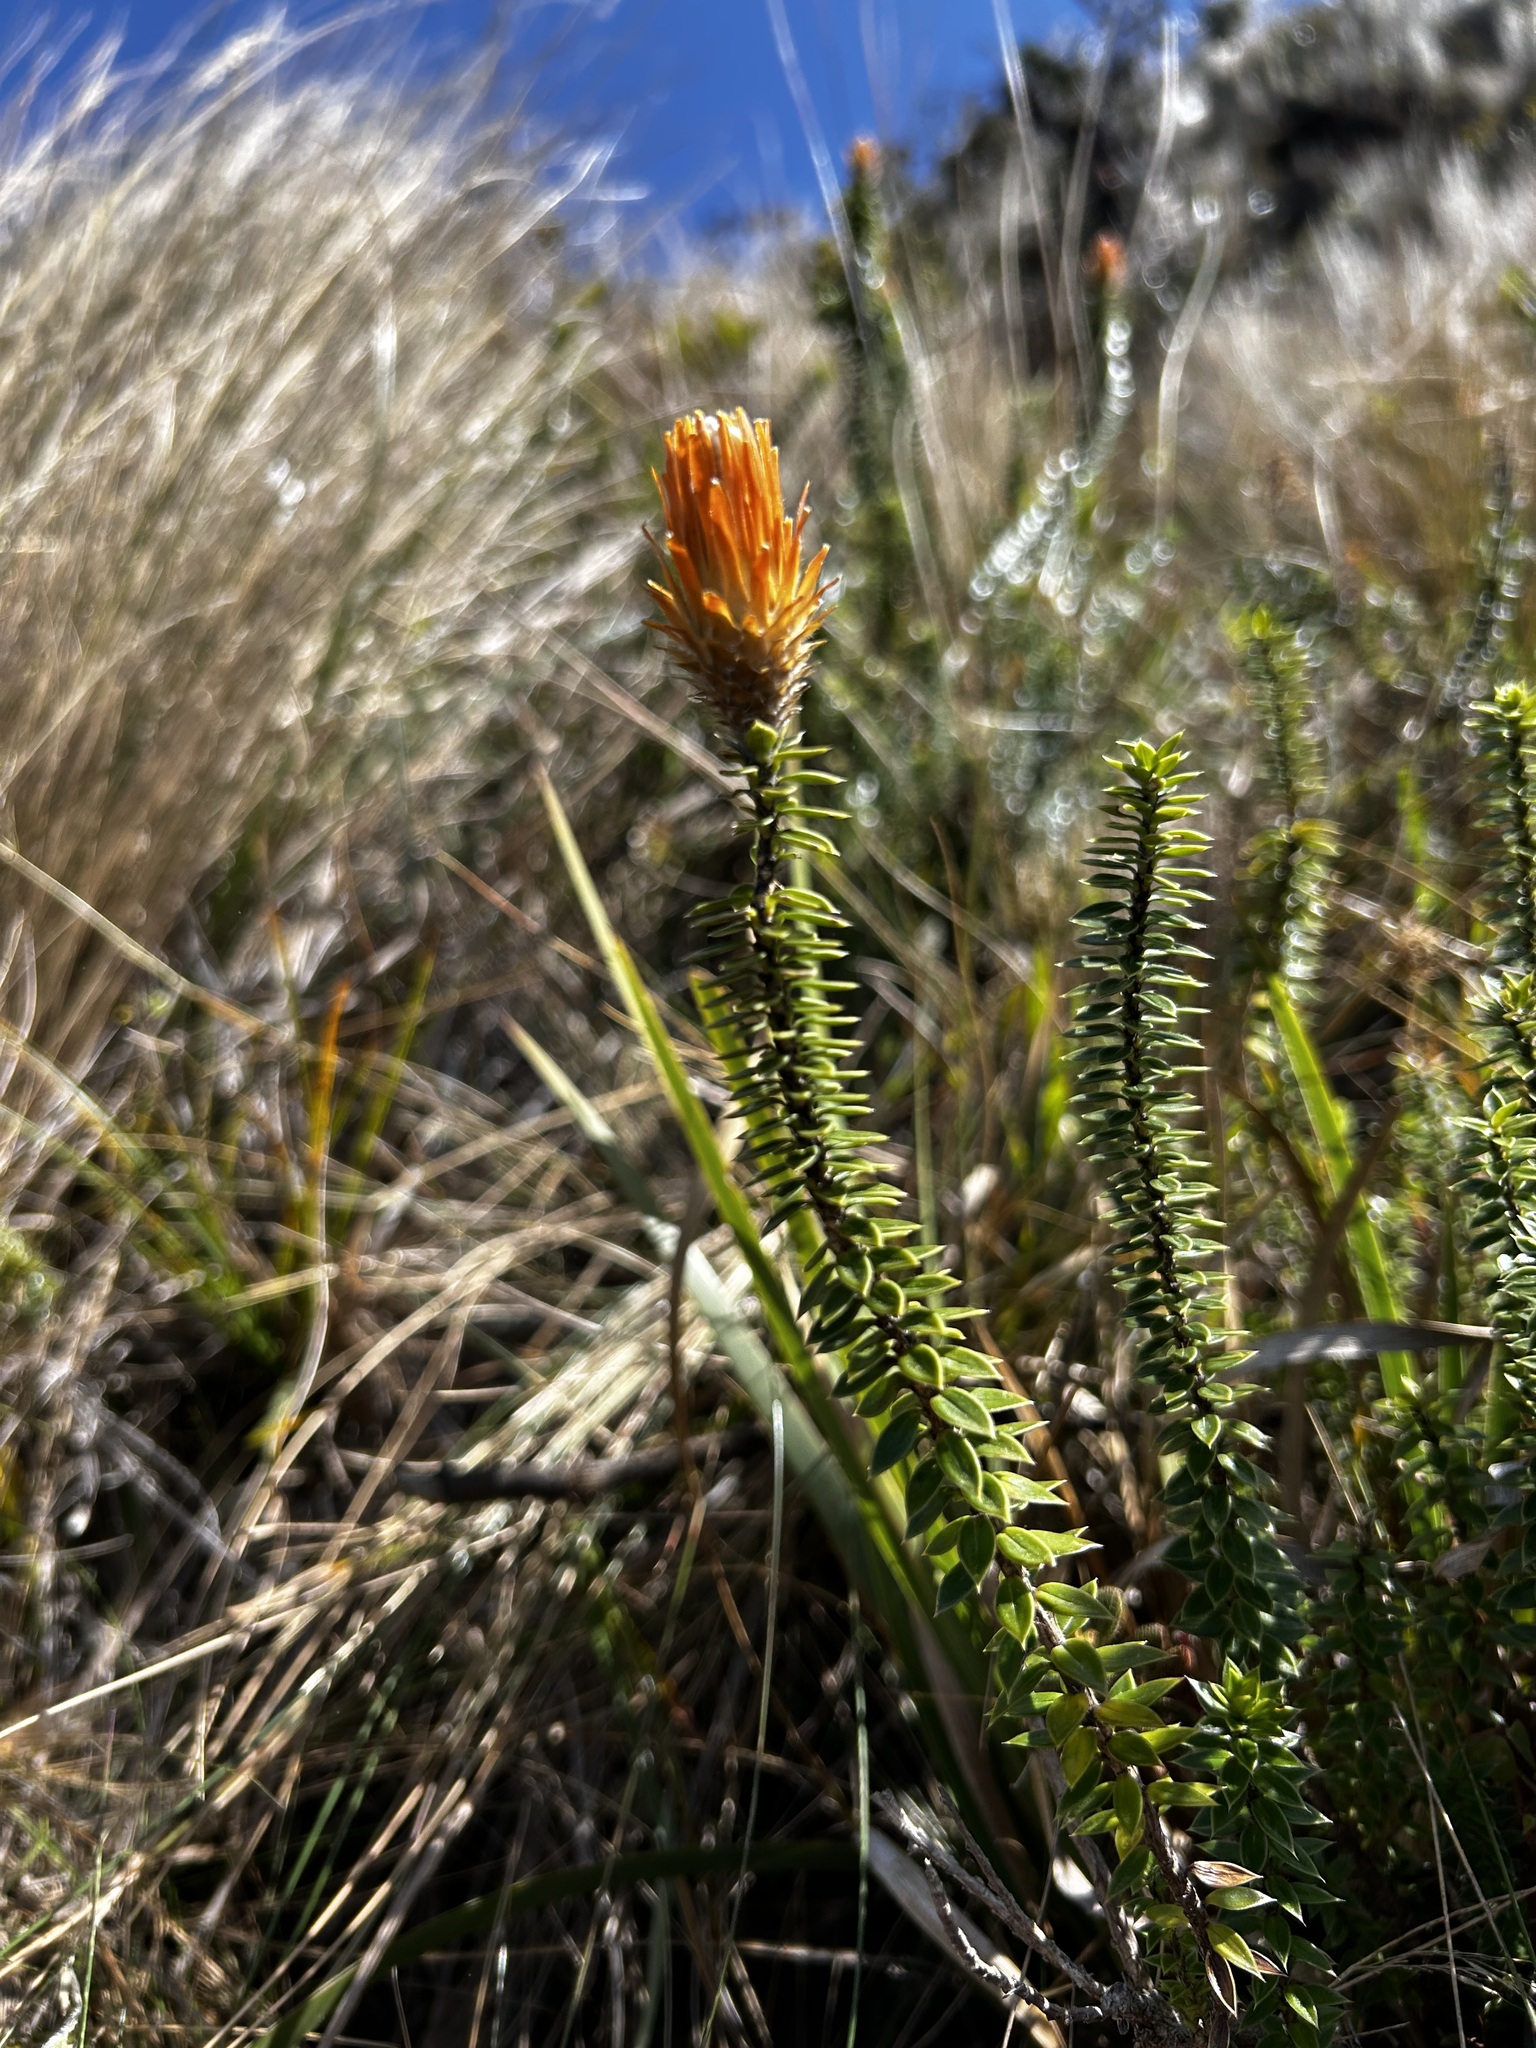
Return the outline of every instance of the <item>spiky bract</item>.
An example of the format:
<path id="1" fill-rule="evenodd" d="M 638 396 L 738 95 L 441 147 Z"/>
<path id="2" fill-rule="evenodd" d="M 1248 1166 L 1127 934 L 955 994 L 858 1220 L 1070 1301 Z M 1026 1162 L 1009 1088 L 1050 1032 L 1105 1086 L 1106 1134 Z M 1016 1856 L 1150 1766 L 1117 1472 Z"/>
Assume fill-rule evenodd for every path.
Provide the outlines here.
<path id="1" fill-rule="evenodd" d="M 770 425 L 739 410 L 721 415 L 697 413 L 680 417 L 665 438 L 666 464 L 656 480 L 664 513 L 664 535 L 653 542 L 662 576 L 651 584 L 661 614 L 651 625 L 666 640 L 673 659 L 726 734 L 738 743 L 755 722 L 782 733 L 793 713 L 832 591 L 820 578 L 829 551 L 824 547 L 802 563 L 803 536 L 809 513 L 807 489 L 792 517 L 786 511 Z"/>

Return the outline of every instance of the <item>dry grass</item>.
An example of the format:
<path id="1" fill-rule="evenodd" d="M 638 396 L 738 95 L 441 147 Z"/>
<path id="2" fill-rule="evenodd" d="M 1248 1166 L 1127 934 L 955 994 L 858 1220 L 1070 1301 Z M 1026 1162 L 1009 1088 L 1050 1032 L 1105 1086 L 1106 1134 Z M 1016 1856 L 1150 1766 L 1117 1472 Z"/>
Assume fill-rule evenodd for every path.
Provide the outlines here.
<path id="1" fill-rule="evenodd" d="M 218 54 L 164 102 L 119 110 L 95 67 L 39 136 L 15 147 L 0 180 L 6 234 L 0 298 L 4 387 L 5 818 L 11 843 L 133 937 L 158 948 L 187 903 L 187 877 L 212 878 L 260 831 L 265 886 L 281 896 L 343 820 L 366 888 L 371 845 L 415 842 L 425 851 L 463 810 L 489 735 L 515 724 L 551 666 L 551 635 L 591 641 L 595 595 L 632 551 L 628 522 L 612 518 L 615 490 L 631 492 L 597 389 L 612 354 L 593 309 L 602 285 L 576 276 L 562 251 L 594 174 L 524 149 L 495 127 L 377 88 L 300 75 L 277 26 Z M 94 1055 L 122 973 L 74 918 L 32 901 L 36 1041 L 68 1065 Z"/>
<path id="2" fill-rule="evenodd" d="M 494 1331 L 575 1260 L 595 1303 L 623 1293 L 637 1255 L 605 1243 L 612 1205 L 560 1150 L 560 1115 L 514 1127 L 448 1072 L 403 1064 L 412 1029 L 442 1044 L 455 980 L 516 986 L 498 928 L 433 856 L 497 803 L 497 782 L 587 729 L 572 682 L 632 621 L 617 573 L 633 557 L 637 413 L 599 311 L 609 287 L 564 254 L 595 177 L 473 114 L 303 69 L 302 44 L 279 25 L 218 52 L 196 76 L 148 102 L 93 64 L 0 174 L 6 676 L 3 816 L 9 868 L 6 1214 L 17 1224 L 4 1414 L 6 1692 L 12 1720 L 165 1654 L 194 1684 L 135 1690 L 135 1736 L 113 1744 L 113 1704 L 19 1735 L 10 1746 L 12 1829 L 9 1983 L 51 1982 L 96 1899 L 125 1933 L 97 1945 L 114 2011 L 232 2016 L 254 1958 L 239 1883 L 271 1820 L 247 1813 L 252 1785 L 290 1789 L 317 1711 L 443 1602 L 438 1583 L 528 1551 L 527 1530 L 423 1508 L 377 1523 L 339 1464 L 330 1429 L 344 1403 L 366 1423 L 414 1381 L 390 1457 L 430 1420 L 473 1312 Z M 441 1794 L 417 1814 L 402 1879 L 487 1777 L 518 1724 L 495 1676 L 530 1615 L 554 1622 L 537 1543 L 529 1571 L 511 1578 L 423 1765 Z M 655 1401 L 653 1357 L 577 1392 L 578 1374 L 532 1396 L 489 1442 L 623 1436 Z M 171 944 L 220 1002 L 186 1007 L 173 977 L 123 1015 L 137 948 Z M 247 1844 L 194 1915 L 166 1908 L 165 1883 L 234 1825 Z M 30 1294 L 40 1239 L 71 1247 L 52 1316 Z M 532 1317 L 544 1346 L 586 1325 L 573 1300 Z M 320 1504 L 294 1486 L 325 1413 Z M 351 990 L 325 1024 L 309 1014 L 341 971 Z M 656 1316 L 655 1288 L 619 1313 L 640 1329 Z M 242 1448 L 265 1412 L 269 1462 Z"/>

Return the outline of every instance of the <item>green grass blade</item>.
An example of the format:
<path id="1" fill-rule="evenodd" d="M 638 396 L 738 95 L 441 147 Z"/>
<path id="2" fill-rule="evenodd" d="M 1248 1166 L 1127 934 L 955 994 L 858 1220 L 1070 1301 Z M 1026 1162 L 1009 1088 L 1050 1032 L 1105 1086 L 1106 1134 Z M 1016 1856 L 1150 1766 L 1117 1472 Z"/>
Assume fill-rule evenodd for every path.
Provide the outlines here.
<path id="1" fill-rule="evenodd" d="M 1318 1150 L 1324 1183 L 1329 1194 L 1336 1198 L 1349 1181 L 1354 1167 L 1352 1136 L 1347 1113 L 1328 1080 L 1311 1035 L 1281 978 L 1269 977 L 1267 991 L 1279 1038 L 1300 1092 Z M 1403 1321 L 1402 1305 L 1389 1269 L 1385 1248 L 1363 1200 L 1358 1201 L 1345 1229 L 1344 1244 L 1366 1314 L 1371 1320 Z M 1413 1383 L 1411 1362 L 1406 1354 L 1392 1353 L 1380 1356 L 1384 1390 L 1396 1402 L 1409 1398 Z"/>
<path id="2" fill-rule="evenodd" d="M 779 1273 L 764 1250 L 748 1204 L 732 1178 L 705 1107 L 689 1084 L 686 1072 L 649 993 L 607 915 L 553 786 L 545 779 L 543 792 L 556 840 L 612 978 L 644 1042 L 720 1217 L 730 1226 L 750 1268 L 770 1331 L 786 1362 L 809 1360 Z"/>

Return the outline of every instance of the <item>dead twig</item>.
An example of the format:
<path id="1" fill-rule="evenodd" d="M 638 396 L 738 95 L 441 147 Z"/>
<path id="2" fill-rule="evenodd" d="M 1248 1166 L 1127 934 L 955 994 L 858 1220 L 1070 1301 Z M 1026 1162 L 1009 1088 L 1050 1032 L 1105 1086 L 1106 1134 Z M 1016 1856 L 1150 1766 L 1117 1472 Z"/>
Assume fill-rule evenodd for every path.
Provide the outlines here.
<path id="1" fill-rule="evenodd" d="M 388 1483 L 395 1490 L 423 1500 L 459 1505 L 525 1498 L 553 1500 L 587 1500 L 634 1486 L 670 1478 L 683 1464 L 684 1444 L 674 1441 L 622 1458 L 580 1461 L 562 1468 L 533 1464 L 502 1464 L 475 1468 L 444 1461 L 406 1463 L 397 1467 Z M 751 1421 L 720 1432 L 704 1433 L 686 1438 L 687 1451 L 698 1461 L 738 1457 L 760 1448 L 766 1439 L 761 1425 Z M 371 1454 L 342 1451 L 342 1462 L 352 1469 L 367 1473 L 375 1462 Z"/>

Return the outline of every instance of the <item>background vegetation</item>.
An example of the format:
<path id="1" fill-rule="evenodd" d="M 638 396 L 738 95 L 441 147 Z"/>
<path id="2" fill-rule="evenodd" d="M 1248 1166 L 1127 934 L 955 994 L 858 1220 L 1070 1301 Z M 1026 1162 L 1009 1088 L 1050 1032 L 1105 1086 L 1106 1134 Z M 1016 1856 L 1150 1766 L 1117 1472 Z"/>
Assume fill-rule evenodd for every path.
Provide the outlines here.
<path id="1" fill-rule="evenodd" d="M 1194 1570 L 1114 1251 L 1118 1218 L 1073 1086 L 1067 1029 L 1106 751 L 1183 731 L 1210 847 L 1194 1104 L 1223 1244 L 1212 1285 L 1260 1391 L 1245 1400 L 1297 1597 L 1294 1700 L 1323 1835 L 1313 1892 L 1239 1917 L 1290 1969 L 1266 2027 L 1427 2043 L 1529 2037 L 1536 1877 L 1526 1267 L 1523 853 L 1532 813 L 1525 507 L 1536 352 L 1536 22 L 1524 5 L 1239 14 L 1213 7 L 1193 37 L 1127 19 L 1071 63 L 1028 52 L 931 183 L 871 148 L 856 153 L 824 241 L 765 227 L 657 281 L 601 190 L 602 163 L 535 137 L 462 78 L 435 92 L 336 71 L 279 24 L 148 86 L 99 63 L 15 88 L 0 186 L 1 870 L 0 2037 L 24 2043 L 959 2041 L 1096 2037 L 1014 1997 L 1070 1995 L 997 1910 L 1022 1901 L 1080 1970 L 1115 1975 L 1093 1842 L 1062 1826 L 1046 1748 L 1008 1747 L 989 1628 L 972 1600 L 934 1616 L 933 1582 L 790 1307 L 791 1253 L 734 1158 L 744 1139 L 690 988 L 694 910 L 737 879 L 737 814 L 706 723 L 645 641 L 648 473 L 675 412 L 740 403 L 770 418 L 843 582 L 805 714 L 851 813 L 815 878 L 841 911 L 882 1172 L 955 1279 L 1034 1461 L 1094 1549 L 1045 1570 L 1078 1620 L 1206 1686 L 1222 1672 L 1182 1604 Z M 967 1833 L 1002 1873 L 958 1944 L 907 1842 L 963 1865 Z M 1268 1875 L 1290 1811 L 1257 1836 L 1230 1847 Z"/>

